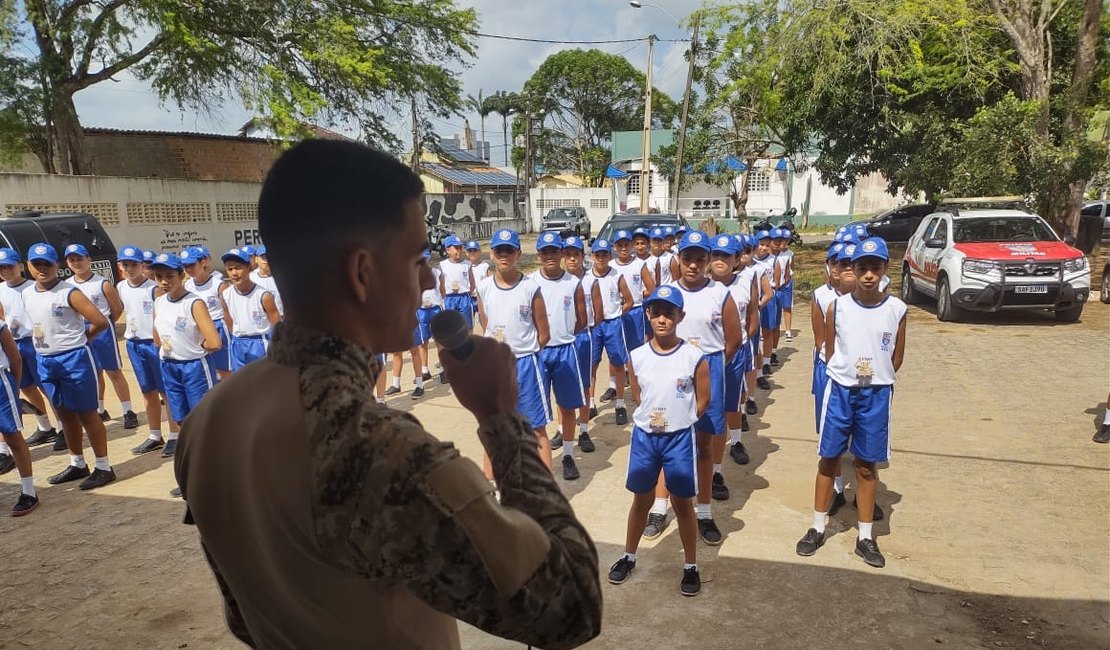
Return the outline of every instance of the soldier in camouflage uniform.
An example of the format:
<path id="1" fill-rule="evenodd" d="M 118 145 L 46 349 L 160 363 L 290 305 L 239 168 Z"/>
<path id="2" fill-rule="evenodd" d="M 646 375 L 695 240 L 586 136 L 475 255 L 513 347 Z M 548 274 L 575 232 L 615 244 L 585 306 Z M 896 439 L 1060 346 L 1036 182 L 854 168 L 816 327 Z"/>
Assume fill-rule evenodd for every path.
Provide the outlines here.
<path id="1" fill-rule="evenodd" d="M 215 388 L 185 422 L 175 462 L 176 473 L 207 558 L 223 594 L 228 625 L 240 640 L 259 648 L 458 648 L 457 618 L 502 637 L 545 648 L 572 648 L 598 635 L 602 620 L 596 548 L 539 457 L 530 425 L 517 414 L 512 352 L 492 339 L 475 339 L 475 351 L 464 363 L 447 354 L 440 357 L 460 401 L 479 421 L 478 435 L 492 461 L 502 503 L 475 464 L 424 430 L 416 418 L 375 403 L 372 389 L 383 368 L 374 350 L 388 352 L 409 347 L 420 290 L 431 286 L 432 276 L 421 254 L 426 244 L 419 178 L 392 158 L 352 143 L 310 140 L 291 149 L 274 165 L 260 197 L 260 227 L 286 308 L 286 323 L 277 325 L 267 358 L 250 365 Z"/>

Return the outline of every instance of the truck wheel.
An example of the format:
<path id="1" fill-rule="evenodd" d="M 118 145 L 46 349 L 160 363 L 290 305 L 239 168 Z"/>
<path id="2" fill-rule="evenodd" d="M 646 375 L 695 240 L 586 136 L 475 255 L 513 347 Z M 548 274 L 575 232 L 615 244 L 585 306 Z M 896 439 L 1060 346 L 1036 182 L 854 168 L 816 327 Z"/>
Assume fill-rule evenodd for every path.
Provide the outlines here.
<path id="1" fill-rule="evenodd" d="M 916 303 L 918 298 L 918 293 L 913 283 L 913 279 L 909 270 L 908 265 L 903 265 L 902 273 L 901 294 L 901 298 L 907 305 Z"/>
<path id="2" fill-rule="evenodd" d="M 1083 308 L 1083 304 L 1069 309 L 1056 311 L 1054 312 L 1055 320 L 1062 323 L 1073 323 L 1079 321 Z"/>
<path id="3" fill-rule="evenodd" d="M 1110 272 L 1104 271 L 1104 272 L 1101 284 L 1100 299 L 1102 303 L 1110 303 Z"/>
<path id="4" fill-rule="evenodd" d="M 937 314 L 938 320 L 946 322 L 954 322 L 960 319 L 962 310 L 953 303 L 952 296 L 950 292 L 947 278 L 943 278 L 939 280 L 937 290 Z"/>

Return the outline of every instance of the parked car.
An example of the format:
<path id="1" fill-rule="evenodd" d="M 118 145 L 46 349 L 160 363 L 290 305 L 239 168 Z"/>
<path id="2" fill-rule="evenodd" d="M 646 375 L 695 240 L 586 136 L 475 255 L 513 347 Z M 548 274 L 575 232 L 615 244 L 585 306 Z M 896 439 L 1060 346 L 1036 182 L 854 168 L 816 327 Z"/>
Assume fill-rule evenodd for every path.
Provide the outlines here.
<path id="1" fill-rule="evenodd" d="M 912 204 L 891 209 L 868 219 L 854 221 L 848 224 L 849 228 L 858 225 L 865 226 L 871 236 L 881 237 L 888 242 L 893 243 L 907 242 L 917 229 L 923 218 L 935 211 L 935 206 L 928 204 Z"/>
<path id="2" fill-rule="evenodd" d="M 656 226 L 665 227 L 669 226 L 674 227 L 682 226 L 689 228 L 689 224 L 684 217 L 674 214 L 666 214 L 618 213 L 611 216 L 602 226 L 599 230 L 596 238 L 590 238 L 591 244 L 594 239 L 612 239 L 612 233 L 618 230 L 633 230 L 637 228 L 652 228 Z"/>
<path id="3" fill-rule="evenodd" d="M 1103 273 L 1101 283 L 1100 299 L 1102 303 L 1110 304 L 1110 262 L 1107 262 L 1103 269 Z"/>
<path id="4" fill-rule="evenodd" d="M 581 237 L 590 237 L 591 225 L 589 217 L 584 208 L 580 207 L 562 207 L 551 209 L 543 218 L 541 224 L 541 230 L 553 230 L 559 232 L 562 236 L 577 235 Z"/>
<path id="5" fill-rule="evenodd" d="M 1081 209 L 1081 219 L 1084 217 L 1094 216 L 1102 219 L 1101 236 L 1101 240 L 1105 242 L 1110 240 L 1110 201 L 1104 200 L 1086 203 Z"/>
<path id="6" fill-rule="evenodd" d="M 117 270 L 117 248 L 94 215 L 83 213 L 50 213 L 38 211 L 20 211 L 7 218 L 0 219 L 0 233 L 1 245 L 15 249 L 25 258 L 31 245 L 40 242 L 46 242 L 52 245 L 61 257 L 64 253 L 65 247 L 71 244 L 83 244 L 92 258 L 92 271 L 115 283 L 120 279 Z M 62 260 L 59 276 L 65 278 L 73 274 Z"/>
<path id="7" fill-rule="evenodd" d="M 1073 238 L 1061 239 L 1041 217 L 1022 210 L 990 208 L 982 209 L 961 209 L 950 207 L 927 216 L 909 240 L 902 266 L 902 299 L 908 303 L 916 302 L 922 294 L 936 298 L 938 320 L 957 321 L 966 310 L 994 312 L 1005 309 L 1036 309 L 1053 311 L 1058 322 L 1077 321 L 1090 294 L 1091 271 L 1086 257 L 1075 247 Z"/>

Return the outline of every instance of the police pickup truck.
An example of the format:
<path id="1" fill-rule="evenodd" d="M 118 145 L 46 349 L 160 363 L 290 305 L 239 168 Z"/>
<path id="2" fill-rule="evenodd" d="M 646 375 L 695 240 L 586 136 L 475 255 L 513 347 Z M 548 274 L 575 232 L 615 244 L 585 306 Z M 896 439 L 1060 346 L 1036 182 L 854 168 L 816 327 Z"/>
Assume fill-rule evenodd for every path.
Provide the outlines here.
<path id="1" fill-rule="evenodd" d="M 97 219 L 93 215 L 82 213 L 50 213 L 35 211 L 16 212 L 7 218 L 0 218 L 0 247 L 9 247 L 19 252 L 25 259 L 30 246 L 35 243 L 46 242 L 52 245 L 60 256 L 64 254 L 65 247 L 71 244 L 82 244 L 89 252 L 92 262 L 92 270 L 115 284 L 119 280 L 116 261 L 117 254 L 116 247 Z M 62 260 L 59 273 L 65 279 L 72 273 Z"/>

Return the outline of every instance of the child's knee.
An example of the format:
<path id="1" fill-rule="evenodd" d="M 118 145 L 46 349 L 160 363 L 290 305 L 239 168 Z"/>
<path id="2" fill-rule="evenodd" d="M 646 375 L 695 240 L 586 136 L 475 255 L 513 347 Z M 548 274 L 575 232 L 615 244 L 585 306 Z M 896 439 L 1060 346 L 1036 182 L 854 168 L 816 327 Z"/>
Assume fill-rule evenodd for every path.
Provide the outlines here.
<path id="1" fill-rule="evenodd" d="M 874 481 L 877 477 L 877 469 L 874 463 L 857 459 L 855 461 L 856 476 L 862 481 Z"/>
<path id="2" fill-rule="evenodd" d="M 839 468 L 840 458 L 836 457 L 837 458 L 820 458 L 818 466 L 818 473 L 827 477 L 835 477 Z"/>

